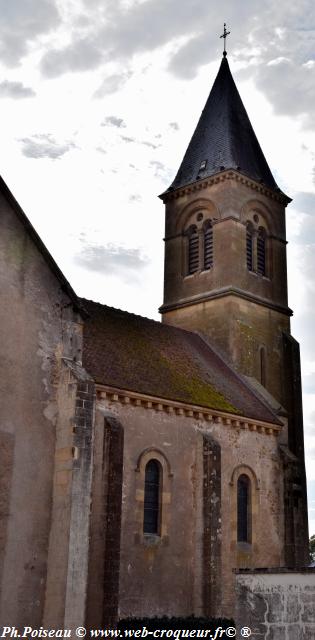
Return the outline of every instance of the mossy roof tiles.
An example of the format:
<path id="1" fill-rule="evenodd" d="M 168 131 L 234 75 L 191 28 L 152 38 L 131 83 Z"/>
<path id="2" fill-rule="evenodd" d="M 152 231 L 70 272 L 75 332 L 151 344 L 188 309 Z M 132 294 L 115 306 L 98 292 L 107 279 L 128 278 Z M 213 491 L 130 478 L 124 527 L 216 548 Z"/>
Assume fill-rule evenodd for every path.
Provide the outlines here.
<path id="1" fill-rule="evenodd" d="M 92 375 L 96 383 L 166 399 L 178 401 L 268 422 L 278 423 L 278 419 L 266 405 L 257 397 L 243 379 L 232 370 L 198 334 L 168 325 L 90 301 L 81 298 L 81 304 L 88 314 L 84 327 L 83 363 L 88 372 Z"/>

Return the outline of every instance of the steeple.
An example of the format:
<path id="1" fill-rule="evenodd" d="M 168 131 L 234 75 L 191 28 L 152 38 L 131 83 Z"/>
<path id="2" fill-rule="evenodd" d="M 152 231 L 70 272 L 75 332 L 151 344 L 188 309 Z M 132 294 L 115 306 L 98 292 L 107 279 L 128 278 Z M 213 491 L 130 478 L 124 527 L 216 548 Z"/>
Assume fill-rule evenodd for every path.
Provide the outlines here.
<path id="1" fill-rule="evenodd" d="M 285 563 L 289 566 L 302 566 L 307 556 L 304 532 L 307 528 L 307 520 L 299 355 L 299 346 L 290 333 L 290 311 L 287 296 L 285 207 L 291 201 L 277 186 L 258 142 L 230 72 L 224 45 L 223 59 L 211 92 L 173 184 L 161 197 L 165 204 L 165 261 L 164 300 L 160 310 L 163 322 L 200 334 L 247 378 L 258 391 L 281 410 L 286 409 L 289 455 L 283 447 L 284 482 Z M 224 27 L 223 37 L 228 35 Z"/>
<path id="2" fill-rule="evenodd" d="M 216 78 L 196 128 L 174 181 L 167 191 L 186 186 L 200 179 L 206 178 L 227 169 L 233 169 L 274 190 L 280 191 L 269 168 L 233 79 L 226 56 L 224 55 Z"/>

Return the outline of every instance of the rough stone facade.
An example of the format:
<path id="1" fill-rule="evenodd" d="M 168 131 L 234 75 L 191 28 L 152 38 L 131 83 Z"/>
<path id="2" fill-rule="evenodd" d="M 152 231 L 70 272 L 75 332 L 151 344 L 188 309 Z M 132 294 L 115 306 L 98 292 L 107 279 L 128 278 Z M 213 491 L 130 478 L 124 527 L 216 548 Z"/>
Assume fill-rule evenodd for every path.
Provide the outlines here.
<path id="1" fill-rule="evenodd" d="M 100 443 L 104 436 L 104 419 L 114 418 L 124 431 L 124 441 L 119 593 L 118 617 L 133 616 L 176 615 L 211 613 L 229 616 L 234 610 L 234 567 L 239 566 L 254 567 L 267 565 L 277 567 L 284 563 L 283 541 L 282 463 L 278 448 L 278 435 L 254 432 L 217 421 L 185 416 L 183 410 L 151 403 L 141 397 L 105 393 L 100 388 L 96 422 L 95 445 L 95 478 L 92 502 L 92 536 L 95 557 L 103 558 L 104 536 L 99 536 L 98 516 L 94 512 L 101 514 L 97 495 L 100 473 L 97 469 L 97 460 L 102 450 Z M 147 461 L 152 458 L 160 460 L 163 470 L 162 511 L 161 536 L 143 535 L 144 468 Z M 236 494 L 237 478 L 246 471 L 254 481 L 252 544 L 240 550 L 236 538 Z M 92 627 L 99 620 L 100 609 L 88 619 Z M 104 589 L 103 570 L 101 570 L 99 589 Z"/>
<path id="2" fill-rule="evenodd" d="M 315 568 L 302 571 L 293 571 L 286 570 L 237 573 L 236 578 L 237 604 L 236 611 L 236 625 L 239 630 L 243 627 L 249 627 L 253 638 L 260 640 L 314 640 L 315 636 Z"/>
<path id="3" fill-rule="evenodd" d="M 89 513 L 89 488 L 84 475 L 84 486 L 80 485 L 79 475 L 83 469 L 83 445 L 75 431 L 77 421 L 76 406 L 80 401 L 82 342 L 82 317 L 75 302 L 75 296 L 5 185 L 1 182 L 0 205 L 0 270 L 1 290 L 0 323 L 2 339 L 0 345 L 1 368 L 0 375 L 0 469 L 0 579 L 1 583 L 0 620 L 2 624 L 21 626 L 27 625 L 40 626 L 42 622 L 63 624 L 67 606 L 67 585 L 77 559 L 70 566 L 71 548 L 76 544 L 74 528 L 79 532 L 79 522 L 75 522 L 75 508 L 79 509 L 82 518 Z M 90 442 L 92 421 L 87 426 Z M 85 587 L 80 579 L 80 589 Z M 76 603 L 81 598 L 76 594 Z M 91 396 L 91 414 L 93 401 Z"/>

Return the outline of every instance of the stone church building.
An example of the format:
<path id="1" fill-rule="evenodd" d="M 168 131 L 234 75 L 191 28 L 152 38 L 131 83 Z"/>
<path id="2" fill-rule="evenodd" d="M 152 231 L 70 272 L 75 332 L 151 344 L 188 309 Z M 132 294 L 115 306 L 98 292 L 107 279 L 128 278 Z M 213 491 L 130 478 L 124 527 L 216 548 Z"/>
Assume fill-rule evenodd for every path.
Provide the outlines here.
<path id="1" fill-rule="evenodd" d="M 285 209 L 290 200 L 276 184 L 252 128 L 224 55 L 213 87 L 173 184 L 160 196 L 165 206 L 165 284 L 161 323 L 77 297 L 4 182 L 0 182 L 0 580 L 0 625 L 71 628 L 82 625 L 93 628 L 114 624 L 117 617 L 167 615 L 235 615 L 234 568 L 301 567 L 308 563 L 307 511 L 299 355 L 299 346 L 291 335 L 287 291 Z"/>

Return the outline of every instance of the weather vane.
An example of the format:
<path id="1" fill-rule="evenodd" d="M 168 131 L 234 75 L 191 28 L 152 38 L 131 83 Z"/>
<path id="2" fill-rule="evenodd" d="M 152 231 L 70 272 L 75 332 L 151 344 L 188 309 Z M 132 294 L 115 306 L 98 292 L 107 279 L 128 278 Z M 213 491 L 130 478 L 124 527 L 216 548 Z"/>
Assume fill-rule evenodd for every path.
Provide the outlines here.
<path id="1" fill-rule="evenodd" d="M 226 23 L 224 23 L 224 31 L 220 38 L 224 38 L 224 47 L 223 56 L 225 57 L 227 56 L 226 47 L 226 38 L 230 33 L 230 31 L 226 31 Z"/>

